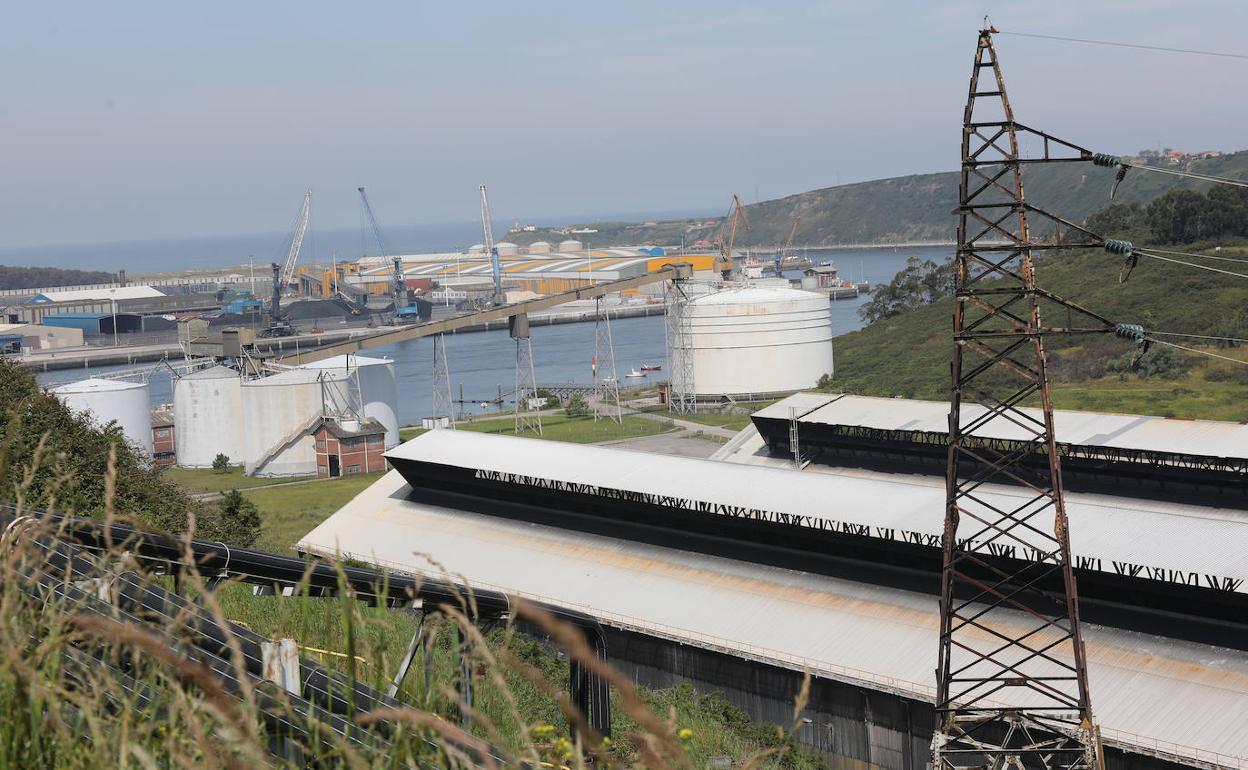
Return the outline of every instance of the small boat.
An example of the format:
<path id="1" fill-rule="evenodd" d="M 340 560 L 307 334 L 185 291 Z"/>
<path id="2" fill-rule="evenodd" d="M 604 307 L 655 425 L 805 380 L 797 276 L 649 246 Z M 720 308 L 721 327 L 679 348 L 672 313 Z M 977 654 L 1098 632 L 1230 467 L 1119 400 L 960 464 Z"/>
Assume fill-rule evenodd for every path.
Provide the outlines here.
<path id="1" fill-rule="evenodd" d="M 644 374 L 636 370 L 632 370 L 625 375 L 626 378 L 641 378 L 647 376 Z"/>
<path id="2" fill-rule="evenodd" d="M 643 372 L 656 371 L 660 371 L 662 367 L 659 365 L 644 364 L 639 368 Z"/>

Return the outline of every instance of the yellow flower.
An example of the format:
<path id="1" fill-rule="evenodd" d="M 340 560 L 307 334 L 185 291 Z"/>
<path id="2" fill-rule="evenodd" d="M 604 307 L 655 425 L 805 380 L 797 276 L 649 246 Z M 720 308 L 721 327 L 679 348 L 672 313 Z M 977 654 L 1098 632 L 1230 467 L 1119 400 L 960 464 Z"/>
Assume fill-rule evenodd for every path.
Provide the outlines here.
<path id="1" fill-rule="evenodd" d="M 682 728 L 678 731 L 677 736 L 682 740 L 689 740 L 693 737 L 693 733 L 692 729 L 685 727 L 687 728 Z"/>

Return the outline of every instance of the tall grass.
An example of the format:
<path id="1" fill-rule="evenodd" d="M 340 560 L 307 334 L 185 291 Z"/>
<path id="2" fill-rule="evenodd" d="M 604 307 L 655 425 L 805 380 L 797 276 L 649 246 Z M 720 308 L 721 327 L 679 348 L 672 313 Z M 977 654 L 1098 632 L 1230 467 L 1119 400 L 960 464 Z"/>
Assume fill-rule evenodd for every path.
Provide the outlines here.
<path id="1" fill-rule="evenodd" d="M 819 762 L 796 749 L 791 730 L 753 726 L 717 739 L 710 725 L 725 704 L 680 690 L 674 694 L 646 693 L 596 658 L 577 630 L 520 601 L 513 616 L 483 627 L 475 621 L 470 593 L 444 606 L 425 606 L 419 626 L 415 613 L 367 607 L 342 586 L 337 597 L 256 597 L 243 585 L 208 586 L 189 556 L 158 575 L 136 562 L 123 542 L 89 553 L 67 551 L 63 530 L 37 510 L 56 507 L 55 484 L 34 497 L 13 489 L 17 507 L 2 513 L 6 526 L 0 559 L 0 768 L 138 767 L 143 768 L 257 767 L 448 768 L 472 766 L 693 768 L 702 766 L 709 755 L 726 754 L 741 766 L 806 767 Z M 299 640 L 305 672 L 321 654 L 330 672 L 319 689 L 306 685 L 294 696 L 258 674 L 247 651 L 251 633 Z M 594 733 L 566 693 L 569 662 L 574 660 L 611 684 L 614 742 Z M 428 685 L 419 656 L 393 702 L 381 696 L 417 628 L 431 642 Z M 169 596 L 156 610 L 135 603 L 135 595 L 158 596 L 176 586 L 178 597 Z M 201 639 L 210 625 L 225 629 L 225 642 L 215 648 Z M 104 517 L 114 516 L 115 483 L 105 479 Z M 541 641 L 520 632 L 517 621 L 540 630 Z M 37 456 L 17 459 L 27 465 L 40 462 Z"/>

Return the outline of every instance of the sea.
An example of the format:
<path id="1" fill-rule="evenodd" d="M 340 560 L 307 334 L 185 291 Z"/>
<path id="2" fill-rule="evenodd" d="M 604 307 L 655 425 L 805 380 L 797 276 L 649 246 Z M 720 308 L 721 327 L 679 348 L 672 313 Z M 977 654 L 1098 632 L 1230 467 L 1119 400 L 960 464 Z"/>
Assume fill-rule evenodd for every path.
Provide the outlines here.
<path id="1" fill-rule="evenodd" d="M 449 335 L 446 342 L 453 397 L 463 401 L 457 408 L 477 415 L 499 409 L 492 401 L 515 388 L 515 346 L 505 329 Z M 539 384 L 590 383 L 595 333 L 593 322 L 532 327 L 531 333 L 535 375 Z M 399 390 L 399 419 L 404 424 L 417 423 L 432 412 L 433 344 L 427 337 L 372 349 L 366 355 L 394 359 Z M 830 261 L 838 266 L 842 277 L 874 284 L 890 281 L 911 256 L 939 262 L 951 258 L 954 247 L 880 248 L 858 250 L 812 249 L 804 253 L 815 263 Z M 655 379 L 664 379 L 668 368 L 666 360 L 665 319 L 661 316 L 613 319 L 611 329 L 618 375 L 624 384 L 642 383 L 646 380 L 624 379 L 624 374 L 645 364 L 663 365 L 663 371 L 650 373 Z M 863 328 L 858 311 L 869 298 L 864 292 L 855 299 L 831 301 L 832 333 L 837 336 Z M 118 366 L 40 373 L 39 382 L 50 386 L 135 367 Z M 153 365 L 148 377 L 152 405 L 172 402 L 172 381 L 168 370 Z M 421 240 L 412 251 L 446 250 L 463 246 L 452 241 Z M 166 261 L 162 264 L 204 267 L 215 263 L 203 259 Z M 151 270 L 136 253 L 127 263 L 136 265 L 132 272 Z M 787 277 L 799 277 L 801 272 L 790 272 Z"/>

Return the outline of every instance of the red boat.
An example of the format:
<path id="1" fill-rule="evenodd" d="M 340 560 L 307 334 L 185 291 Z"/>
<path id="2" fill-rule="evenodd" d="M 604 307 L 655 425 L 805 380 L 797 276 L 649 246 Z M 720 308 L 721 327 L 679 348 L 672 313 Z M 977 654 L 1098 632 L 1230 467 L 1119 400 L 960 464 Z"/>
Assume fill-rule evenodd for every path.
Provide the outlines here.
<path id="1" fill-rule="evenodd" d="M 661 365 L 657 365 L 643 364 L 640 368 L 642 372 L 647 371 L 661 371 Z"/>

